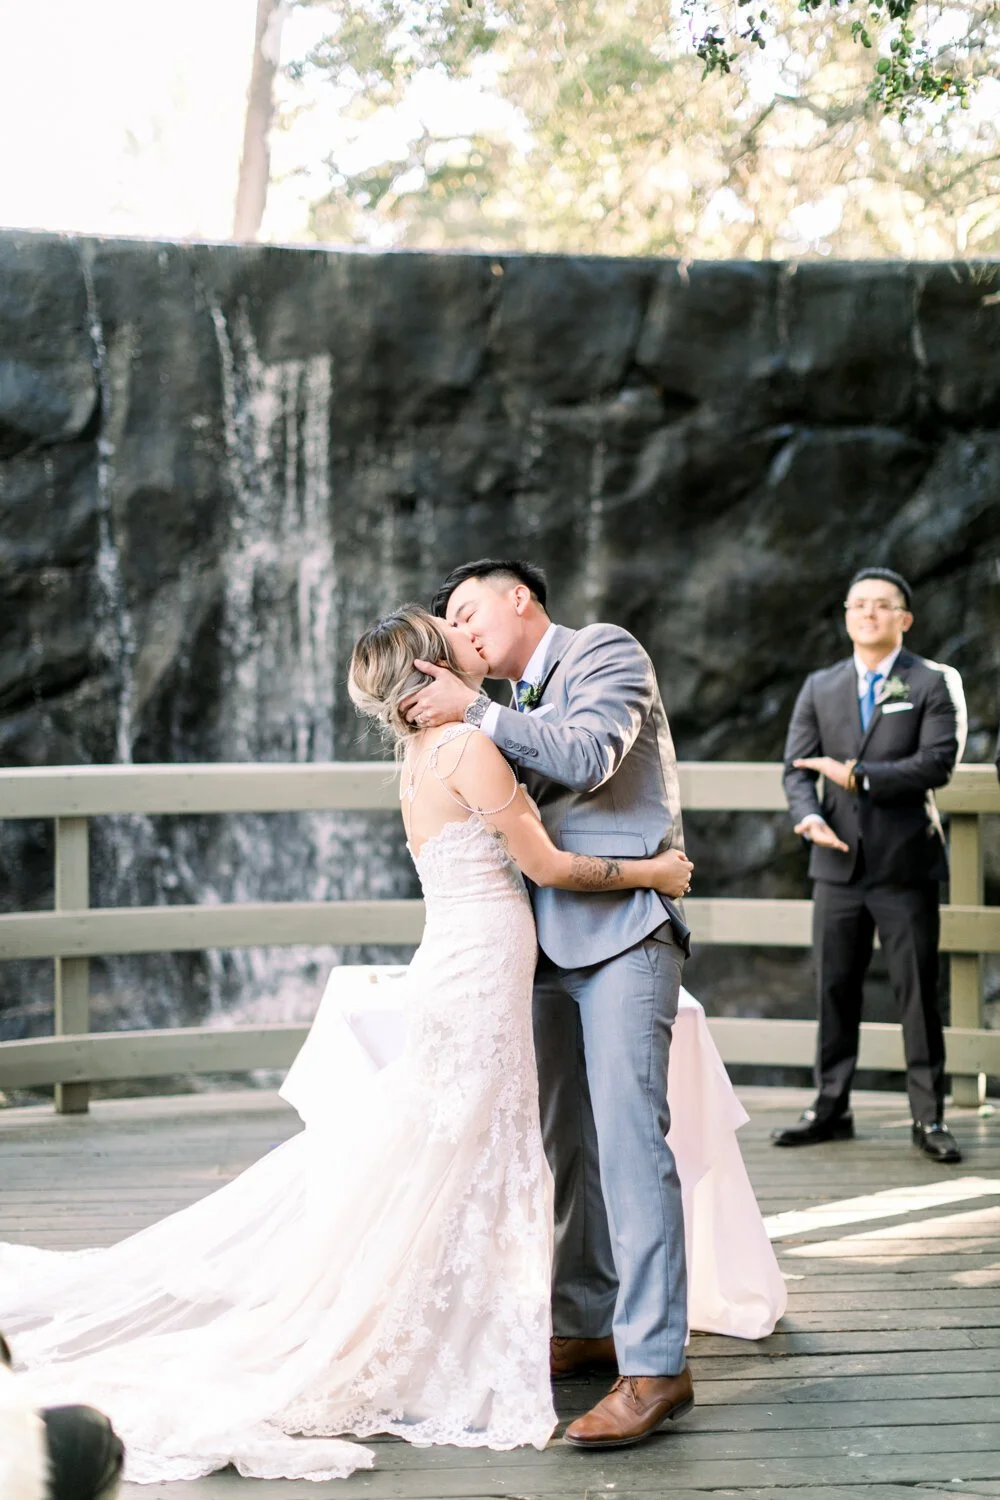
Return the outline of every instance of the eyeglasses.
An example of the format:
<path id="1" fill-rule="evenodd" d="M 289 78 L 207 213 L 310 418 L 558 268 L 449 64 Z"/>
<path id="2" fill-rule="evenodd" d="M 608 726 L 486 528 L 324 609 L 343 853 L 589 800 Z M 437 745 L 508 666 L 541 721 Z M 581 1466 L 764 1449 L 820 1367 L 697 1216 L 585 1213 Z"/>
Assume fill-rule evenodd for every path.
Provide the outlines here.
<path id="1" fill-rule="evenodd" d="M 906 612 L 906 606 L 899 606 L 886 599 L 860 599 L 844 602 L 845 611 L 852 613 L 864 613 L 870 609 L 879 614 L 885 614 L 893 612 Z"/>

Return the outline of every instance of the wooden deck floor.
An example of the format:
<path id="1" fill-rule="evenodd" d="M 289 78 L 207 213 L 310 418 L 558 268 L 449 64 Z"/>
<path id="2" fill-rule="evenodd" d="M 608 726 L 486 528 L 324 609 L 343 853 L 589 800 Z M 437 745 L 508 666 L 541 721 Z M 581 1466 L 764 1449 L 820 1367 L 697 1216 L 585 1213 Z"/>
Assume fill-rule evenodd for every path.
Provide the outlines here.
<path id="1" fill-rule="evenodd" d="M 955 1110 L 949 1118 L 966 1155 L 960 1168 L 937 1168 L 912 1150 L 903 1096 L 862 1096 L 857 1102 L 860 1139 L 802 1151 L 777 1151 L 766 1142 L 772 1125 L 793 1120 L 807 1096 L 789 1091 L 744 1091 L 752 1117 L 740 1138 L 765 1216 L 827 1205 L 824 1221 L 790 1220 L 779 1246 L 791 1304 L 778 1332 L 758 1343 L 695 1335 L 690 1352 L 698 1405 L 676 1430 L 618 1455 L 581 1454 L 556 1439 L 543 1454 L 414 1449 L 393 1440 L 376 1442 L 377 1468 L 332 1485 L 247 1482 L 228 1472 L 196 1484 L 125 1488 L 125 1500 L 317 1499 L 324 1495 L 431 1500 L 523 1500 L 547 1497 L 690 1500 L 710 1494 L 764 1500 L 901 1500 L 1000 1495 L 1000 1119 Z M 0 1112 L 0 1238 L 67 1248 L 107 1244 L 212 1190 L 297 1128 L 296 1117 L 272 1095 L 243 1093 L 100 1103 L 86 1119 L 59 1118 L 40 1109 Z M 559 1389 L 560 1413 L 567 1419 L 589 1405 L 604 1388 L 581 1381 Z M 922 1195 L 843 1203 L 894 1189 L 924 1189 Z"/>

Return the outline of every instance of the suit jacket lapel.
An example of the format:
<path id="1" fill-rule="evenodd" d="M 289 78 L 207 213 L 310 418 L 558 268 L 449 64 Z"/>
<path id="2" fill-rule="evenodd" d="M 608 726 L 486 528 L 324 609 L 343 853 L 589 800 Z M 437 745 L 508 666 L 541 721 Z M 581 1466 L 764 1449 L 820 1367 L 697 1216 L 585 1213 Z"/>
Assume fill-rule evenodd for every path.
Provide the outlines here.
<path id="1" fill-rule="evenodd" d="M 862 737 L 857 757 L 861 759 L 876 728 L 882 720 L 882 705 L 877 703 L 867 730 Z M 905 679 L 908 669 L 912 664 L 914 659 L 911 653 L 907 652 L 905 648 L 899 652 L 889 677 L 901 676 Z"/>
<path id="2" fill-rule="evenodd" d="M 549 665 L 539 686 L 539 702 L 543 698 L 546 690 L 557 668 L 560 664 L 561 658 L 556 657 Z"/>
<path id="3" fill-rule="evenodd" d="M 575 632 L 566 627 L 555 624 L 549 647 L 549 659 L 543 676 L 539 684 L 539 700 L 540 702 L 560 664 L 566 648 L 572 640 Z M 510 706 L 517 711 L 517 698 L 515 686 Z"/>
<path id="4" fill-rule="evenodd" d="M 860 705 L 857 689 L 857 677 L 853 657 L 842 663 L 842 675 L 835 685 L 834 690 L 838 712 L 850 729 L 853 743 L 852 752 L 859 758 L 862 739 L 862 731 Z"/>

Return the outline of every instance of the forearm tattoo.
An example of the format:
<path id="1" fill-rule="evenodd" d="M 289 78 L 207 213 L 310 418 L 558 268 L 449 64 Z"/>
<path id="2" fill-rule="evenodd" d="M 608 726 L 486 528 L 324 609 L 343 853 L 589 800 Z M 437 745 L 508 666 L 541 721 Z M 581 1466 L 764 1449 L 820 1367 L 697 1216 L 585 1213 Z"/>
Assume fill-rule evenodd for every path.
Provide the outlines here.
<path id="1" fill-rule="evenodd" d="M 573 876 L 581 889 L 600 891 L 616 888 L 621 878 L 621 861 L 615 859 L 577 854 L 573 856 L 571 868 Z"/>

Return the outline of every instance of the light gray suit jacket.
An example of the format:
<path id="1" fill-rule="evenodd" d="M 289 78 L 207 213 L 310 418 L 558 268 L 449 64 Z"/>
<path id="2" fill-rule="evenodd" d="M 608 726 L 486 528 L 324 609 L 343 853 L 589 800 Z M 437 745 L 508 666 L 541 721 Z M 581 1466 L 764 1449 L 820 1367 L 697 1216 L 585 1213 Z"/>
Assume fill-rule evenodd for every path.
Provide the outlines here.
<path id="1" fill-rule="evenodd" d="M 624 628 L 595 623 L 577 631 L 556 625 L 548 657 L 541 705 L 527 713 L 501 707 L 493 737 L 499 749 L 522 769 L 525 785 L 537 803 L 550 838 L 562 850 L 613 857 L 640 857 L 683 845 L 678 775 L 675 753 L 652 662 L 638 642 Z M 653 891 L 589 894 L 546 888 L 531 888 L 540 947 L 559 967 L 574 968 L 602 962 L 629 948 L 669 920 L 681 945 L 688 951 L 690 935 L 679 906 Z"/>

